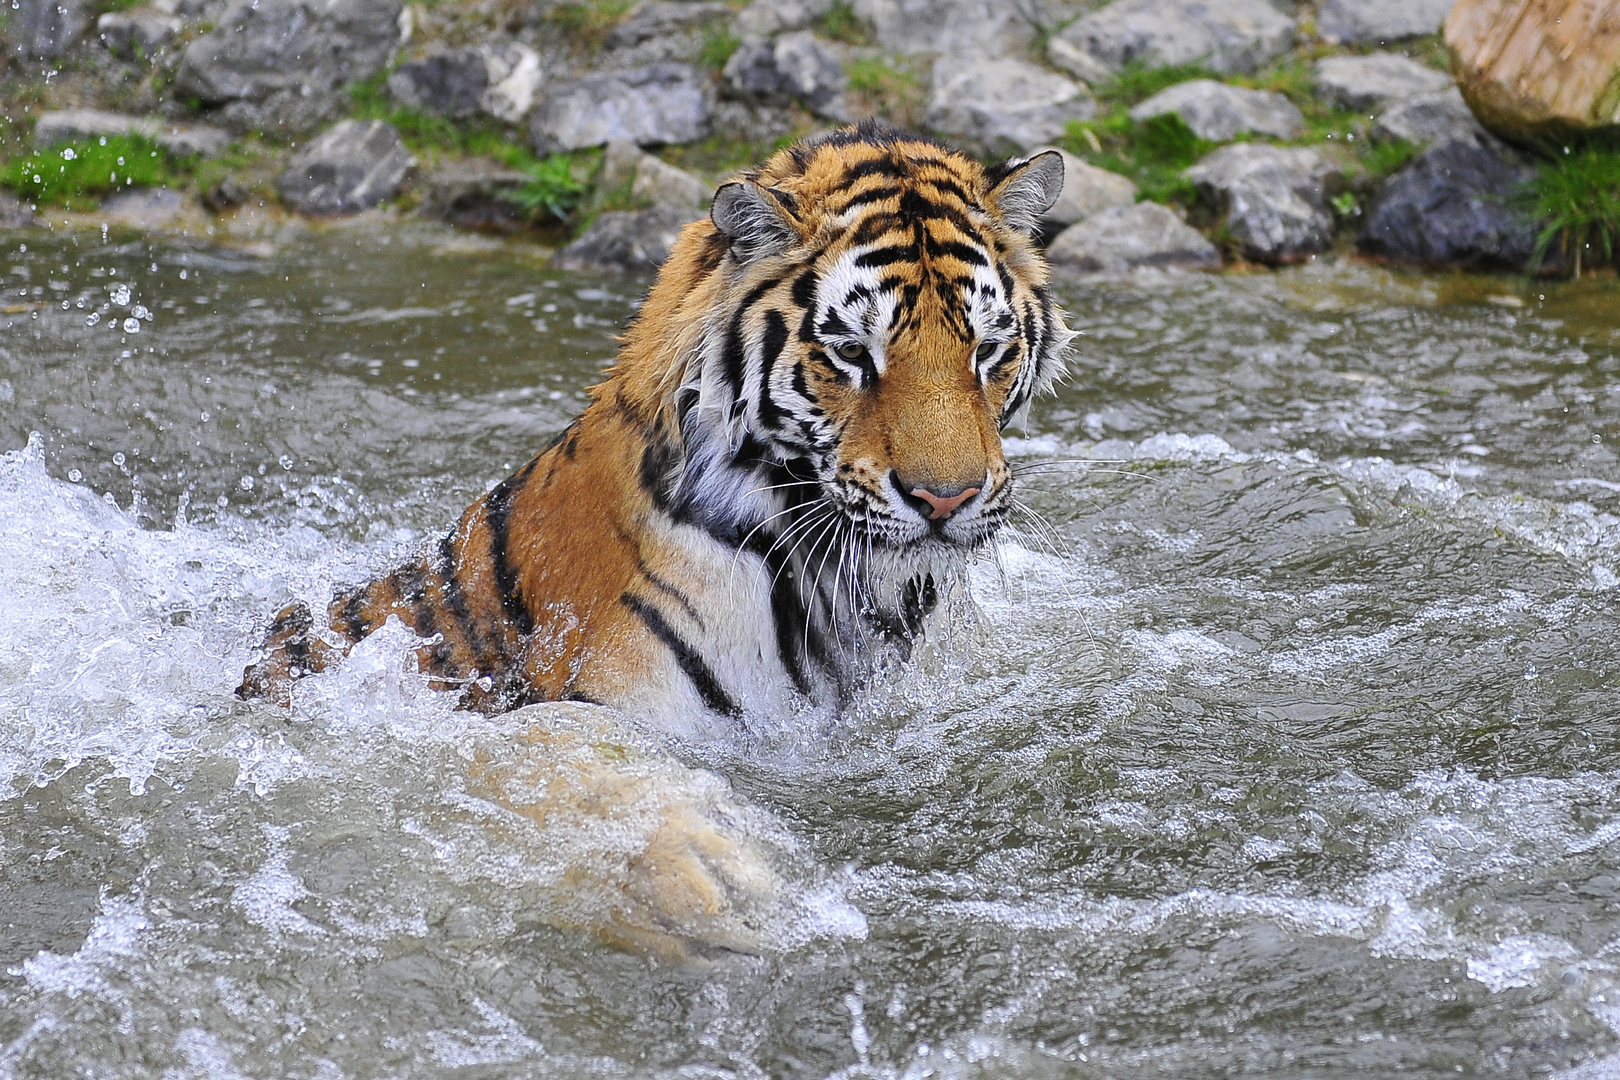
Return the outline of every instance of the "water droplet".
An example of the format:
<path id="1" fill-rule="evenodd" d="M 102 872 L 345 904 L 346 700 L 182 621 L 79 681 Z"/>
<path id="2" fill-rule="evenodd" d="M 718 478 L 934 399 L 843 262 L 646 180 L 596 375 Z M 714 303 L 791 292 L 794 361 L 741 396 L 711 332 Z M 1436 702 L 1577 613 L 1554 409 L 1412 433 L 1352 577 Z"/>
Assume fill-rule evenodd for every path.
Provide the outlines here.
<path id="1" fill-rule="evenodd" d="M 215 500 L 216 504 L 219 508 L 224 508 L 229 505 L 229 501 L 228 497 L 222 494 Z"/>
<path id="2" fill-rule="evenodd" d="M 188 279 L 189 273 L 187 269 L 182 269 L 179 273 L 179 277 L 182 281 Z"/>
<path id="3" fill-rule="evenodd" d="M 209 422 L 211 419 L 211 414 L 206 410 L 200 413 L 200 420 L 205 423 Z"/>
<path id="4" fill-rule="evenodd" d="M 112 291 L 111 298 L 113 303 L 119 306 L 128 306 L 131 299 L 131 288 L 126 284 L 121 283 Z"/>
<path id="5" fill-rule="evenodd" d="M 126 463 L 126 455 L 122 452 L 118 452 L 114 454 L 112 459 L 114 464 L 121 467 Z"/>
<path id="6" fill-rule="evenodd" d="M 99 312 L 92 312 L 87 316 L 86 323 L 87 326 L 93 326 L 99 323 L 101 316 Z"/>
<path id="7" fill-rule="evenodd" d="M 78 468 L 69 469 L 68 476 L 69 482 L 78 483 L 83 479 L 83 474 Z"/>
<path id="8" fill-rule="evenodd" d="M 245 491 L 251 491 L 255 485 L 255 478 L 249 475 L 245 475 L 240 478 L 239 483 L 240 487 Z"/>
<path id="9" fill-rule="evenodd" d="M 77 155 L 73 148 L 70 147 L 62 149 L 61 156 L 65 161 L 71 161 L 76 159 Z"/>
<path id="10" fill-rule="evenodd" d="M 125 319 L 123 323 L 123 330 L 127 333 L 131 334 L 138 333 L 141 328 L 141 324 L 137 318 L 131 317 Z"/>
<path id="11" fill-rule="evenodd" d="M 279 463 L 284 470 L 291 470 L 294 463 L 291 456 L 285 454 L 280 456 Z"/>
<path id="12" fill-rule="evenodd" d="M 149 320 L 153 317 L 150 311 L 143 305 L 136 305 L 133 309 L 132 313 L 136 319 Z"/>

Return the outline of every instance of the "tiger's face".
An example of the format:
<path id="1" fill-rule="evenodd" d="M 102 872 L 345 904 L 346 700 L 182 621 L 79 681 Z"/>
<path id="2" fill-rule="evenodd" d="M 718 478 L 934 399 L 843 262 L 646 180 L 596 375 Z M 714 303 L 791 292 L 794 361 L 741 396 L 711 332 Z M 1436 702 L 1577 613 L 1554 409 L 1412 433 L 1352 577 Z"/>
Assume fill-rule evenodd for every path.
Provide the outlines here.
<path id="1" fill-rule="evenodd" d="M 764 505 L 791 520 L 794 500 L 813 500 L 841 521 L 848 539 L 896 551 L 962 551 L 986 542 L 1006 520 L 1012 478 L 1001 447 L 1000 430 L 1060 373 L 1069 333 L 1046 288 L 1046 270 L 1029 233 L 1062 188 L 1062 162 L 1056 153 L 988 168 L 938 144 L 866 125 L 777 154 L 758 172 L 720 189 L 711 214 L 730 252 L 728 292 L 735 302 L 720 309 L 707 336 L 714 345 L 701 377 L 701 399 L 727 432 L 726 446 L 735 465 L 762 464 L 780 493 Z"/>

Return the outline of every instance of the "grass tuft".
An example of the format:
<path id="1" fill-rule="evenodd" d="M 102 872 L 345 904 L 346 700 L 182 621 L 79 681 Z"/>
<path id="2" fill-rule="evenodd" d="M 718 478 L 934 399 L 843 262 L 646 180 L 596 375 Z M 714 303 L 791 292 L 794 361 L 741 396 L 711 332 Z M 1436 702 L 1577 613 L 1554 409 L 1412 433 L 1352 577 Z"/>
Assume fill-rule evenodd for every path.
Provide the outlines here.
<path id="1" fill-rule="evenodd" d="M 174 159 L 152 141 L 140 136 L 118 136 L 78 142 L 35 151 L 11 163 L 0 178 L 0 183 L 16 192 L 20 198 L 42 205 L 63 206 L 72 209 L 91 209 L 99 197 L 134 187 L 183 186 L 187 164 Z"/>
<path id="2" fill-rule="evenodd" d="M 741 41 L 731 30 L 728 24 L 722 23 L 706 29 L 698 57 L 698 62 L 701 66 L 717 72 L 722 70 L 731 57 L 741 45 Z"/>
<path id="3" fill-rule="evenodd" d="M 1565 147 L 1540 164 L 1522 199 L 1523 207 L 1543 224 L 1531 262 L 1531 272 L 1538 271 L 1555 240 L 1562 250 L 1572 253 L 1572 274 L 1577 280 L 1582 274 L 1583 257 L 1594 243 L 1604 261 L 1613 262 L 1620 233 L 1620 150 L 1594 144 L 1577 149 Z"/>
<path id="4" fill-rule="evenodd" d="M 1072 121 L 1061 145 L 1094 165 L 1130 177 L 1138 186 L 1140 199 L 1191 206 L 1194 199 L 1194 186 L 1179 174 L 1218 145 L 1196 136 L 1178 114 L 1164 114 L 1138 123 L 1118 109 L 1102 119 L 1087 123 Z"/>

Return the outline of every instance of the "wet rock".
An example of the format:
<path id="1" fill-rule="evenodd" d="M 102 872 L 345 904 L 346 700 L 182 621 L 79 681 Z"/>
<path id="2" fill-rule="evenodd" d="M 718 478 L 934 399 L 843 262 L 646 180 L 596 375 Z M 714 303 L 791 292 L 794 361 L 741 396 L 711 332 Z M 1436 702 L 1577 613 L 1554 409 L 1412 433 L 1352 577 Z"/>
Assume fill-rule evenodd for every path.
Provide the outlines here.
<path id="1" fill-rule="evenodd" d="M 1211 153 L 1182 174 L 1197 186 L 1200 197 L 1225 219 L 1228 234 L 1239 243 L 1246 258 L 1271 264 L 1295 262 L 1330 246 L 1334 221 L 1328 203 L 1329 187 L 1343 181 L 1339 169 L 1316 149 L 1249 143 L 1228 146 Z"/>
<path id="2" fill-rule="evenodd" d="M 531 213 L 518 194 L 530 178 L 525 173 L 489 161 L 462 161 L 438 170 L 425 179 L 426 197 L 419 212 L 424 216 L 462 227 L 504 233 L 515 233 L 529 226 Z"/>
<path id="3" fill-rule="evenodd" d="M 1199 63 L 1216 72 L 1227 74 L 1251 71 L 1293 46 L 1296 24 L 1264 0 L 1118 0 L 1070 24 L 1056 36 L 1112 73 L 1134 62 L 1154 67 Z"/>
<path id="4" fill-rule="evenodd" d="M 1368 209 L 1357 243 L 1364 252 L 1389 261 L 1419 265 L 1512 269 L 1523 268 L 1531 258 L 1537 234 L 1536 224 L 1514 206 L 1520 190 L 1533 174 L 1533 168 L 1497 140 L 1485 135 L 1447 140 L 1424 151 L 1390 179 Z"/>
<path id="5" fill-rule="evenodd" d="M 165 12 L 149 8 L 137 8 L 128 11 L 112 12 L 101 15 L 96 24 L 97 35 L 109 52 L 121 58 L 151 59 L 180 33 L 184 23 L 178 18 Z"/>
<path id="6" fill-rule="evenodd" d="M 1620 132 L 1620 6 L 1609 0 L 1459 0 L 1446 22 L 1445 37 L 1461 92 L 1485 127 L 1506 138 L 1523 141 L 1601 131 Z"/>
<path id="7" fill-rule="evenodd" d="M 219 213 L 245 204 L 250 196 L 249 190 L 234 178 L 227 176 L 219 181 L 202 196 L 202 202 L 209 210 Z"/>
<path id="8" fill-rule="evenodd" d="M 1123 176 L 1091 165 L 1061 148 L 1042 146 L 1025 152 L 1027 158 L 1053 149 L 1062 156 L 1065 168 L 1063 189 L 1058 198 L 1041 218 L 1042 232 L 1053 236 L 1064 228 L 1101 210 L 1134 205 L 1138 189 L 1134 182 Z"/>
<path id="9" fill-rule="evenodd" d="M 1196 136 L 1210 141 L 1226 142 L 1245 132 L 1292 139 L 1304 131 L 1304 121 L 1299 109 L 1281 94 L 1232 86 L 1206 79 L 1197 79 L 1172 86 L 1150 97 L 1130 110 L 1129 116 L 1138 121 L 1175 112 Z"/>
<path id="10" fill-rule="evenodd" d="M 229 146 L 231 139 L 226 131 L 205 125 L 175 125 L 154 117 L 144 117 L 87 109 L 71 109 L 41 113 L 36 120 L 34 135 L 35 147 L 46 148 L 66 143 L 87 141 L 104 136 L 109 137 L 140 135 L 152 140 L 171 154 L 181 157 L 197 156 L 208 157 L 217 156 Z"/>
<path id="11" fill-rule="evenodd" d="M 560 269 L 579 271 L 656 271 L 666 260 L 685 225 L 704 216 L 701 211 L 669 206 L 658 206 L 647 210 L 610 212 L 600 215 L 581 236 L 557 252 L 550 265 Z"/>
<path id="12" fill-rule="evenodd" d="M 924 125 L 965 144 L 971 149 L 991 155 L 1004 155 L 1018 152 L 1022 147 L 1053 141 L 1063 134 L 1070 120 L 1092 118 L 1097 106 L 1089 92 L 1068 78 L 1018 59 L 977 59 L 953 58 L 952 62 L 936 62 Z"/>
<path id="13" fill-rule="evenodd" d="M 179 96 L 194 95 L 205 104 L 222 106 L 221 117 L 233 130 L 307 130 L 341 109 L 338 90 L 383 69 L 400 39 L 400 0 L 235 0 L 223 15 L 219 26 L 186 46 L 176 73 L 175 91 Z"/>
<path id="14" fill-rule="evenodd" d="M 931 54 L 948 56 L 1021 57 L 1035 41 L 1037 26 L 1029 17 L 1028 4 L 1013 0 L 853 0 L 852 14 L 871 28 L 877 44 L 886 51 L 910 55 Z"/>
<path id="15" fill-rule="evenodd" d="M 302 213 L 321 216 L 354 213 L 395 196 L 414 163 L 394 127 L 381 120 L 345 120 L 332 127 L 296 154 L 274 181 L 281 198 L 290 207 Z"/>
<path id="16" fill-rule="evenodd" d="M 1218 269 L 1221 262 L 1218 250 L 1196 230 L 1186 224 L 1172 210 L 1153 202 L 1140 202 L 1131 206 L 1101 210 L 1063 231 L 1046 250 L 1046 258 L 1055 268 L 1083 272 L 1121 273 L 1138 268 Z"/>
<path id="17" fill-rule="evenodd" d="M 621 72 L 595 74 L 551 86 L 534 112 L 529 136 L 536 151 L 541 154 L 601 145 L 613 139 L 628 139 L 642 145 L 691 142 L 706 135 L 712 104 L 708 82 L 696 68 L 688 64 L 662 63 Z"/>
<path id="18" fill-rule="evenodd" d="M 1442 91 L 1452 85 L 1451 77 L 1445 73 L 1401 55 L 1384 52 L 1376 52 L 1368 55 L 1327 57 L 1317 62 L 1314 69 L 1314 86 L 1317 94 L 1333 104 L 1348 110 L 1362 112 L 1379 108 L 1397 100 L 1418 94 Z"/>
<path id="19" fill-rule="evenodd" d="M 391 97 L 399 104 L 429 113 L 460 119 L 483 112 L 509 123 L 519 123 L 531 110 L 542 76 L 539 54 L 525 45 L 505 39 L 493 39 L 478 46 L 446 50 L 401 65 L 390 74 L 386 83 Z"/>
<path id="20" fill-rule="evenodd" d="M 1453 0 L 1323 0 L 1318 11 L 1317 32 L 1328 41 L 1358 44 L 1378 43 L 1437 33 L 1451 8 Z"/>
<path id="21" fill-rule="evenodd" d="M 823 108 L 847 87 L 848 81 L 839 55 L 807 30 L 782 34 L 773 40 L 744 43 L 729 59 L 723 71 L 727 89 L 736 96 L 780 103 L 795 99 L 801 100 L 813 109 Z"/>
<path id="22" fill-rule="evenodd" d="M 735 31 L 744 38 L 766 38 L 781 32 L 802 29 L 824 16 L 832 9 L 834 0 L 755 0 L 735 16 Z"/>
<path id="23" fill-rule="evenodd" d="M 95 0 L 18 0 L 8 13 L 10 17 L 2 31 L 9 55 L 45 59 L 61 57 L 88 32 L 99 6 Z"/>
<path id="24" fill-rule="evenodd" d="M 180 192 L 162 187 L 134 189 L 113 195 L 103 200 L 99 208 L 99 216 L 107 222 L 145 230 L 157 230 L 172 225 L 192 211 L 192 203 Z"/>
<path id="25" fill-rule="evenodd" d="M 32 207 L 23 203 L 12 192 L 0 190 L 0 228 L 13 229 L 31 227 L 37 223 L 37 217 Z"/>
<path id="26" fill-rule="evenodd" d="M 1371 129 L 1371 134 L 1375 139 L 1402 140 L 1419 144 L 1436 144 L 1456 139 L 1472 139 L 1485 133 L 1455 86 L 1443 90 L 1412 95 L 1398 100 L 1377 117 Z"/>

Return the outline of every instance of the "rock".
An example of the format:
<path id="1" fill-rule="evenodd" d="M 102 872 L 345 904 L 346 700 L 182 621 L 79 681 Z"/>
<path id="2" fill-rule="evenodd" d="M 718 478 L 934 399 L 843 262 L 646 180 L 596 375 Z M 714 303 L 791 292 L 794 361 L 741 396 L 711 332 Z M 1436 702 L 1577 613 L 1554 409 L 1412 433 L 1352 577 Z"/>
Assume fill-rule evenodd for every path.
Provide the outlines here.
<path id="1" fill-rule="evenodd" d="M 1317 94 L 1341 108 L 1361 112 L 1377 109 L 1391 102 L 1420 93 L 1441 91 L 1452 85 L 1450 75 L 1401 55 L 1384 52 L 1376 52 L 1365 56 L 1340 56 L 1324 58 L 1316 63 L 1314 70 L 1314 86 Z"/>
<path id="2" fill-rule="evenodd" d="M 701 211 L 659 205 L 648 210 L 607 212 L 599 216 L 581 236 L 557 252 L 551 263 L 554 268 L 578 271 L 602 271 L 621 270 L 654 272 L 663 264 L 685 225 L 702 217 Z"/>
<path id="3" fill-rule="evenodd" d="M 1323 0 L 1318 10 L 1317 31 L 1327 41 L 1356 44 L 1379 43 L 1437 33 L 1452 7 L 1453 0 Z"/>
<path id="4" fill-rule="evenodd" d="M 33 227 L 37 222 L 37 217 L 32 207 L 22 203 L 12 192 L 0 190 L 0 228 L 11 229 Z"/>
<path id="5" fill-rule="evenodd" d="M 384 68 L 401 36 L 401 0 L 235 0 L 222 17 L 219 26 L 186 46 L 176 73 L 175 93 L 195 96 L 207 105 L 223 105 L 222 118 L 235 130 L 305 130 L 341 108 L 337 91 Z"/>
<path id="6" fill-rule="evenodd" d="M 712 104 L 708 82 L 696 68 L 688 64 L 661 63 L 627 71 L 595 74 L 554 85 L 535 109 L 531 123 L 531 141 L 538 154 L 591 147 L 622 138 L 644 145 L 691 142 L 706 135 Z"/>
<path id="7" fill-rule="evenodd" d="M 1281 94 L 1232 86 L 1206 79 L 1195 79 L 1172 86 L 1150 97 L 1130 110 L 1129 116 L 1139 121 L 1171 113 L 1179 115 L 1196 136 L 1210 141 L 1226 142 L 1245 132 L 1290 139 L 1298 137 L 1304 130 L 1304 119 L 1298 108 Z"/>
<path id="8" fill-rule="evenodd" d="M 1338 168 L 1314 148 L 1274 146 L 1247 142 L 1217 149 L 1182 174 L 1196 185 L 1200 197 L 1225 219 L 1228 234 L 1239 243 L 1246 258 L 1270 264 L 1295 262 L 1330 246 L 1334 221 L 1328 205 L 1329 185 L 1343 181 Z"/>
<path id="9" fill-rule="evenodd" d="M 39 149 L 67 143 L 85 141 L 105 136 L 110 137 L 140 135 L 152 140 L 169 153 L 179 157 L 213 157 L 223 152 L 231 142 L 229 134 L 220 129 L 204 125 L 174 125 L 153 117 L 141 117 L 88 109 L 72 109 L 41 113 L 36 120 L 33 144 Z"/>
<path id="10" fill-rule="evenodd" d="M 723 72 L 728 90 L 739 96 L 780 103 L 793 99 L 800 99 L 813 109 L 823 108 L 847 87 L 848 79 L 839 55 L 808 31 L 785 33 L 772 41 L 746 42 L 729 59 Z"/>
<path id="11" fill-rule="evenodd" d="M 834 0 L 755 0 L 735 16 L 735 31 L 744 39 L 769 37 L 781 32 L 802 29 L 826 15 L 833 8 Z"/>
<path id="12" fill-rule="evenodd" d="M 171 225 L 188 214 L 192 207 L 190 202 L 181 192 L 160 187 L 135 189 L 118 193 L 103 200 L 99 208 L 99 215 L 105 222 L 146 230 L 157 230 Z"/>
<path id="13" fill-rule="evenodd" d="M 599 190 L 611 193 L 628 192 L 634 181 L 642 159 L 649 156 L 632 140 L 620 138 L 612 140 L 606 144 L 596 185 Z"/>
<path id="14" fill-rule="evenodd" d="M 1483 130 L 1455 86 L 1443 90 L 1417 94 L 1398 100 L 1378 116 L 1371 129 L 1371 134 L 1375 139 L 1402 140 L 1419 144 L 1436 144 L 1454 139 L 1470 139 L 1483 134 Z"/>
<path id="15" fill-rule="evenodd" d="M 1037 26 L 1029 17 L 1028 4 L 1015 0 L 855 0 L 850 8 L 855 18 L 871 27 L 878 46 L 889 52 L 910 55 L 1017 57 L 1024 55 L 1035 41 Z"/>
<path id="16" fill-rule="evenodd" d="M 1069 121 L 1089 119 L 1096 114 L 1096 102 L 1084 88 L 1065 77 L 1018 59 L 978 59 L 956 58 L 950 63 L 940 61 L 934 67 L 933 86 L 923 124 L 966 144 L 970 149 L 997 156 L 1015 153 L 1025 146 L 1054 141 L 1064 133 Z"/>
<path id="17" fill-rule="evenodd" d="M 1251 71 L 1291 47 L 1295 39 L 1295 23 L 1264 0 L 1117 0 L 1071 24 L 1056 35 L 1113 73 L 1133 62 L 1158 67 L 1198 63 L 1223 75 Z"/>
<path id="18" fill-rule="evenodd" d="M 2 32 L 10 55 L 43 59 L 55 58 L 63 55 L 87 33 L 99 7 L 97 0 L 14 0 L 15 4 L 8 13 L 10 17 Z"/>
<path id="19" fill-rule="evenodd" d="M 631 190 L 632 199 L 658 206 L 672 206 L 687 209 L 704 210 L 709 204 L 712 193 L 710 187 L 696 177 L 651 155 L 643 155 L 638 164 Z"/>
<path id="20" fill-rule="evenodd" d="M 1053 149 L 1062 156 L 1065 168 L 1063 189 L 1056 201 L 1041 218 L 1042 231 L 1052 235 L 1100 210 L 1134 205 L 1137 194 L 1137 186 L 1126 177 L 1091 165 L 1061 148 L 1042 146 L 1025 152 L 1027 158 Z"/>
<path id="21" fill-rule="evenodd" d="M 246 203 L 250 196 L 250 191 L 233 177 L 225 176 L 202 196 L 202 202 L 209 210 L 220 213 Z"/>
<path id="22" fill-rule="evenodd" d="M 390 74 L 386 83 L 391 97 L 399 104 L 437 115 L 464 118 L 483 112 L 509 123 L 518 123 L 529 113 L 542 78 L 540 59 L 535 50 L 517 42 L 496 38 L 474 47 L 446 50 L 401 65 Z"/>
<path id="23" fill-rule="evenodd" d="M 1520 190 L 1533 174 L 1531 167 L 1489 136 L 1450 139 L 1429 148 L 1391 178 L 1368 209 L 1357 243 L 1364 252 L 1387 261 L 1420 265 L 1513 269 L 1525 267 L 1532 254 L 1538 231 L 1534 222 L 1513 206 Z"/>
<path id="24" fill-rule="evenodd" d="M 310 215 L 337 215 L 357 212 L 395 196 L 414 163 L 395 129 L 383 120 L 342 120 L 297 153 L 274 181 L 281 198 L 291 208 Z"/>
<path id="25" fill-rule="evenodd" d="M 1055 36 L 1049 39 L 1047 46 L 1047 55 L 1050 62 L 1091 87 L 1108 83 L 1117 73 L 1077 45 L 1063 38 Z"/>
<path id="26" fill-rule="evenodd" d="M 1611 0 L 1458 0 L 1446 23 L 1445 39 L 1462 94 L 1484 126 L 1500 135 L 1518 141 L 1620 129 L 1620 7 Z"/>
<path id="27" fill-rule="evenodd" d="M 96 24 L 97 34 L 102 42 L 113 55 L 123 58 L 150 59 L 179 34 L 183 26 L 182 21 L 173 15 L 150 8 L 138 8 L 127 11 L 111 12 L 101 15 Z"/>
<path id="28" fill-rule="evenodd" d="M 731 20 L 732 10 L 728 5 L 714 0 L 642 0 L 608 35 L 602 52 L 590 66 L 598 70 L 624 70 L 664 62 L 694 63 L 700 59 L 706 39 Z"/>
<path id="29" fill-rule="evenodd" d="M 424 216 L 441 220 L 457 226 L 504 233 L 519 232 L 530 224 L 531 212 L 516 195 L 530 179 L 527 174 L 489 161 L 462 161 L 439 170 L 425 179 L 426 197 L 419 212 Z"/>
<path id="30" fill-rule="evenodd" d="M 1126 207 L 1101 210 L 1063 231 L 1046 250 L 1047 260 L 1056 268 L 1090 272 L 1119 273 L 1143 267 L 1162 268 L 1218 269 L 1221 261 L 1217 248 L 1165 206 L 1145 201 Z"/>

